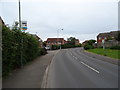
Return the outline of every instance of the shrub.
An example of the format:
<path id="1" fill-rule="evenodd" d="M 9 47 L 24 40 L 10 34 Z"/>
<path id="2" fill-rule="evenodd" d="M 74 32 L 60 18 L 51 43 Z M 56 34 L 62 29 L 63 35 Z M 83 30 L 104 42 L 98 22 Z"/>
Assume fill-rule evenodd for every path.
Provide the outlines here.
<path id="1" fill-rule="evenodd" d="M 86 44 L 84 47 L 85 50 L 92 49 L 94 48 L 92 45 Z"/>
<path id="2" fill-rule="evenodd" d="M 114 46 L 110 47 L 110 49 L 116 49 L 120 50 L 120 46 Z"/>
<path id="3" fill-rule="evenodd" d="M 32 35 L 22 32 L 18 30 L 11 30 L 8 28 L 3 26 L 2 31 L 2 76 L 4 77 L 8 75 L 11 71 L 17 68 L 20 68 L 21 66 L 21 60 L 22 60 L 22 64 L 24 65 L 28 62 L 34 60 L 38 55 L 42 55 L 46 54 L 46 53 L 45 49 L 40 49 L 39 46 L 38 40 Z M 22 56 L 22 59 L 21 58 Z"/>
<path id="4" fill-rule="evenodd" d="M 43 55 L 47 54 L 47 50 L 44 48 L 39 48 L 39 49 L 38 55 L 41 56 L 39 55 Z"/>
<path id="5" fill-rule="evenodd" d="M 52 45 L 51 48 L 52 50 L 56 50 L 60 48 L 60 46 L 54 45 Z"/>

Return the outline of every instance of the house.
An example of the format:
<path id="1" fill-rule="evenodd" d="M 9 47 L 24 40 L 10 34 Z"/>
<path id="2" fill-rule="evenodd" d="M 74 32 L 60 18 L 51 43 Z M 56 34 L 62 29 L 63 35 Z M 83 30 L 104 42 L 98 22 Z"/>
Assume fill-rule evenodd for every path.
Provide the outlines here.
<path id="1" fill-rule="evenodd" d="M 47 46 L 56 45 L 62 45 L 66 43 L 67 42 L 63 39 L 65 38 L 49 38 L 46 40 L 46 44 Z"/>
<path id="2" fill-rule="evenodd" d="M 116 38 L 118 35 L 118 31 L 110 31 L 112 32 L 102 33 L 98 34 L 97 39 L 97 45 L 98 47 L 103 46 L 103 42 L 102 44 L 103 40 L 105 41 L 105 46 L 108 47 L 119 45 L 117 44 L 119 43 L 116 39 Z"/>
<path id="3" fill-rule="evenodd" d="M 85 40 L 82 44 L 83 47 L 87 44 L 89 40 Z"/>
<path id="4" fill-rule="evenodd" d="M 80 44 L 79 39 L 76 39 L 75 41 L 75 45 L 79 45 Z"/>

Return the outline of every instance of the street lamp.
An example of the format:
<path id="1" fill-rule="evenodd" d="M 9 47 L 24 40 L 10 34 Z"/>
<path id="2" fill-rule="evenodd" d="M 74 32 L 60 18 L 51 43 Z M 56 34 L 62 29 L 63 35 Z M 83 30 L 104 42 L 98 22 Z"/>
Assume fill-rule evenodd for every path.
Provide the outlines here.
<path id="1" fill-rule="evenodd" d="M 59 30 L 63 30 L 63 29 L 59 29 L 57 30 L 57 45 L 59 45 L 59 40 L 58 39 L 59 39 Z M 61 44 L 60 44 L 60 49 L 61 49 Z M 61 42 L 62 43 L 62 42 Z"/>

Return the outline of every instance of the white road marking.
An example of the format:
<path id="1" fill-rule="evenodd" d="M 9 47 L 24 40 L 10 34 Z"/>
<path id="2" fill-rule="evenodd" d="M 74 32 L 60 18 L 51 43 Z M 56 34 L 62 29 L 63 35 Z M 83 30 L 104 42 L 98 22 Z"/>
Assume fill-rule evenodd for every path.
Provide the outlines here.
<path id="1" fill-rule="evenodd" d="M 81 62 L 81 63 L 89 68 L 94 71 L 98 73 L 101 73 L 99 71 L 91 67 L 83 62 Z"/>

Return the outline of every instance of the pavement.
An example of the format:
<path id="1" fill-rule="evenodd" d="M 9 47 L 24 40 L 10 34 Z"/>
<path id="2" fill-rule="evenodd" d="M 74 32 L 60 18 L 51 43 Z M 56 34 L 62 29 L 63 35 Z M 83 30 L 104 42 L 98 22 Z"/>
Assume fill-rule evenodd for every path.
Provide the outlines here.
<path id="1" fill-rule="evenodd" d="M 43 56 L 38 57 L 38 58 L 24 66 L 22 69 L 18 69 L 12 72 L 10 76 L 5 79 L 3 79 L 2 84 L 2 88 L 41 88 L 41 87 L 43 80 L 44 74 L 46 70 L 46 69 L 49 65 L 50 64 L 52 59 L 56 53 L 57 51 L 58 53 L 57 49 L 56 51 L 48 51 L 48 54 L 47 54 Z"/>
<path id="2" fill-rule="evenodd" d="M 118 88 L 118 70 L 119 66 L 118 66 L 116 61 L 114 62 L 115 59 L 110 58 L 99 55 L 91 54 L 87 52 L 84 52 L 82 48 L 75 48 L 73 49 L 69 49 L 61 50 L 54 56 L 52 61 L 49 67 L 48 71 L 47 83 L 45 87 L 46 88 Z"/>

